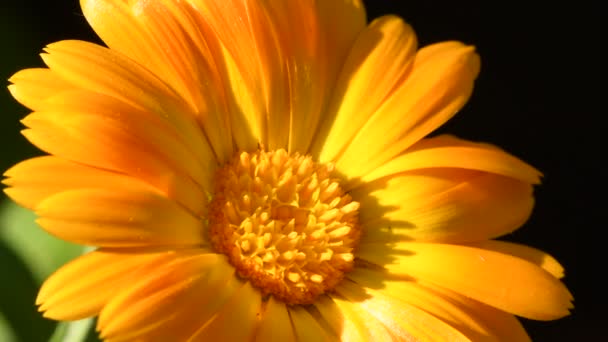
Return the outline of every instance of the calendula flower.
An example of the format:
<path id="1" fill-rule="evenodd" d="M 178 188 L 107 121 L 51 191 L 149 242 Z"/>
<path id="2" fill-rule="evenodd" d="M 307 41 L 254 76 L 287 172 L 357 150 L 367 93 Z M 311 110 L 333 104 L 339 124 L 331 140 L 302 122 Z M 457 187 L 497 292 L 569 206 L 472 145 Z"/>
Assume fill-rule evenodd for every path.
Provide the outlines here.
<path id="1" fill-rule="evenodd" d="M 22 70 L 11 78 L 10 91 L 16 99 L 34 112 L 23 120 L 26 138 L 50 155 L 27 160 L 6 171 L 7 194 L 20 204 L 37 212 L 39 226 L 62 239 L 97 248 L 61 268 L 43 284 L 36 302 L 46 318 L 75 320 L 98 315 L 99 336 L 110 341 L 255 341 L 528 340 L 515 315 L 544 321 L 568 315 L 572 297 L 560 280 L 564 271 L 556 260 L 539 250 L 493 239 L 519 228 L 528 218 L 533 206 L 533 185 L 539 183 L 540 172 L 496 147 L 442 135 L 430 138 L 426 136 L 454 115 L 468 100 L 481 63 L 473 48 L 458 42 L 443 42 L 418 49 L 413 29 L 396 16 L 384 16 L 367 24 L 363 4 L 356 0 L 80 0 L 84 15 L 108 48 L 77 40 L 49 44 L 42 57 L 48 68 Z"/>

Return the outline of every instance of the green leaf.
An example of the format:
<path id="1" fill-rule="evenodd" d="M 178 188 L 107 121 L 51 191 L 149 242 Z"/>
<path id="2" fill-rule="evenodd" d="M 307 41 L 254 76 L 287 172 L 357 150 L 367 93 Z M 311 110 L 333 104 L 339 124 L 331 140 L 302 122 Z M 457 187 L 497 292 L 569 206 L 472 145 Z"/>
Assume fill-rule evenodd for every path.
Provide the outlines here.
<path id="1" fill-rule="evenodd" d="M 35 215 L 32 211 L 22 208 L 8 200 L 4 200 L 0 206 L 0 240 L 10 247 L 24 262 L 33 274 L 39 284 L 53 272 L 68 261 L 83 253 L 83 247 L 81 246 L 69 243 L 54 237 L 42 230 L 35 222 Z"/>
<path id="2" fill-rule="evenodd" d="M 56 322 L 43 318 L 35 306 L 35 300 L 40 284 L 54 271 L 83 252 L 83 247 L 65 242 L 50 235 L 40 228 L 35 222 L 35 216 L 31 211 L 22 208 L 7 200 L 3 200 L 0 204 L 0 264 L 2 268 L 2 276 L 5 281 L 0 282 L 0 341 L 47 341 L 55 328 Z"/>
<path id="3" fill-rule="evenodd" d="M 9 342 L 11 342 L 18 341 L 16 336 L 11 326 L 7 320 L 2 313 L 1 311 L 0 313 L 0 341 Z"/>
<path id="4" fill-rule="evenodd" d="M 49 342 L 98 342 L 97 334 L 93 328 L 94 326 L 94 319 L 86 319 L 72 322 L 63 322 L 59 324 Z"/>

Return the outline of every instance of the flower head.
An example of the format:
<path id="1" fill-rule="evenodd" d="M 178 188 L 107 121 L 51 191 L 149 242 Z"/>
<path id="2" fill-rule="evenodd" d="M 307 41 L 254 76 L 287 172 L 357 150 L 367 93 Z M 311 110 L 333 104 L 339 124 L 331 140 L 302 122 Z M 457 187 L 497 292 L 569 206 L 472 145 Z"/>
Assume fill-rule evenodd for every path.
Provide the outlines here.
<path id="1" fill-rule="evenodd" d="M 184 340 L 257 341 L 525 340 L 529 339 L 514 315 L 543 321 L 567 316 L 572 298 L 561 281 L 563 269 L 551 256 L 530 247 L 493 240 L 522 226 L 533 208 L 533 185 L 539 183 L 540 172 L 496 147 L 444 135 L 426 137 L 460 110 L 470 96 L 480 63 L 474 48 L 458 42 L 443 42 L 418 49 L 413 29 L 396 16 L 385 16 L 366 24 L 365 10 L 359 0 L 80 0 L 86 18 L 108 47 L 77 41 L 63 41 L 48 45 L 42 57 L 48 68 L 22 70 L 11 78 L 13 96 L 34 112 L 23 119 L 25 137 L 50 155 L 27 160 L 6 171 L 7 194 L 20 204 L 37 212 L 39 225 L 59 238 L 97 248 L 63 267 L 45 282 L 36 301 L 46 317 L 64 321 L 96 316 L 101 337 L 108 340 Z"/>

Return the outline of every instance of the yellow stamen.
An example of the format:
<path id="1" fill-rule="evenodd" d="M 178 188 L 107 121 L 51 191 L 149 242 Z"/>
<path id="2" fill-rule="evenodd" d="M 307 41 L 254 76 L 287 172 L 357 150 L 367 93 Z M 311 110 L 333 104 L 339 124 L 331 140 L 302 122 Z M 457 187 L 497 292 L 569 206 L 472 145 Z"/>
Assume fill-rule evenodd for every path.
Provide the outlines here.
<path id="1" fill-rule="evenodd" d="M 353 250 L 359 240 L 360 234 L 358 215 L 359 203 L 343 192 L 337 179 L 331 177 L 333 164 L 316 164 L 309 156 L 289 155 L 284 149 L 267 152 L 262 150 L 252 153 L 242 152 L 217 171 L 215 178 L 216 186 L 211 203 L 210 228 L 210 238 L 215 249 L 225 254 L 241 276 L 248 279 L 266 295 L 272 295 L 289 304 L 310 304 L 319 295 L 334 288 L 353 267 Z"/>

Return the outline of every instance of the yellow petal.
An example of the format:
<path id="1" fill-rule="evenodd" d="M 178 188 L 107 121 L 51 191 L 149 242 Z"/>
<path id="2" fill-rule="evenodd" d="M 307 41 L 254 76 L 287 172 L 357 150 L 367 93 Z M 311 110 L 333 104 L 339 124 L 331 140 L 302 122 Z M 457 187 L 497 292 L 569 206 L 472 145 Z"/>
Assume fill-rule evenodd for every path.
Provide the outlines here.
<path id="1" fill-rule="evenodd" d="M 424 282 L 424 286 L 429 289 L 459 306 L 463 307 L 475 317 L 480 318 L 489 333 L 489 337 L 499 341 L 514 341 L 529 342 L 530 338 L 522 325 L 516 317 L 511 314 L 480 302 L 466 297 L 447 289 Z"/>
<path id="2" fill-rule="evenodd" d="M 277 300 L 271 295 L 266 304 L 265 309 L 262 315 L 256 335 L 255 340 L 260 342 L 271 341 L 277 341 L 294 342 L 296 341 L 293 329 L 291 323 L 286 304 Z"/>
<path id="3" fill-rule="evenodd" d="M 487 172 L 513 178 L 527 183 L 536 184 L 540 183 L 541 173 L 526 163 L 494 146 L 488 144 L 471 142 L 447 135 L 442 135 L 434 138 L 424 139 L 410 147 L 405 153 L 389 161 L 357 180 L 357 184 L 365 184 L 381 178 L 412 170 L 431 168 L 460 168 Z"/>
<path id="4" fill-rule="evenodd" d="M 66 240 L 85 245 L 110 247 L 142 246 L 199 245 L 205 245 L 203 222 L 173 201 L 143 186 L 132 183 L 129 188 L 111 189 L 88 189 L 84 188 L 65 191 L 48 197 L 37 206 L 36 212 L 40 217 L 37 221 L 40 226 L 52 234 Z"/>
<path id="5" fill-rule="evenodd" d="M 268 123 L 269 145 L 271 149 L 286 147 L 289 152 L 305 152 L 315 131 L 328 90 L 325 78 L 327 74 L 327 64 L 323 63 L 328 52 L 327 48 L 322 43 L 323 32 L 312 1 L 294 1 L 270 1 L 265 3 L 270 18 L 279 43 L 282 67 L 273 69 L 273 73 L 286 75 L 284 83 L 275 85 L 276 93 L 271 96 L 271 100 Z M 287 137 L 282 139 L 276 139 L 273 137 Z M 284 94 L 279 88 L 284 88 Z"/>
<path id="6" fill-rule="evenodd" d="M 296 306 L 298 305 L 288 307 L 289 312 L 297 340 L 298 341 L 325 341 L 327 342 L 332 341 L 330 333 L 316 321 L 314 317 L 302 306 Z"/>
<path id="7" fill-rule="evenodd" d="M 245 341 L 252 340 L 256 329 L 261 308 L 261 293 L 255 288 L 253 288 L 250 282 L 245 282 L 236 292 L 232 298 L 219 310 L 215 316 L 192 336 L 188 341 L 200 341 L 204 340 L 217 341 Z M 235 327 L 235 322 L 238 322 L 238 327 Z"/>
<path id="8" fill-rule="evenodd" d="M 48 69 L 37 68 L 25 69 L 18 72 L 12 76 L 9 80 L 12 84 L 7 87 L 14 98 L 21 103 L 32 110 L 39 110 L 43 108 L 47 99 L 55 95 L 74 88 L 70 83 L 62 79 L 55 73 Z"/>
<path id="9" fill-rule="evenodd" d="M 340 311 L 344 318 L 343 329 L 339 334 L 341 341 L 391 341 L 396 340 L 391 333 L 390 328 L 384 325 L 369 313 L 362 308 L 359 303 L 341 299 L 337 297 L 331 298 Z"/>
<path id="10" fill-rule="evenodd" d="M 391 16 L 385 16 L 375 20 L 360 34 L 351 51 L 345 63 L 328 109 L 327 116 L 322 124 L 313 149 L 313 155 L 318 155 L 321 162 L 333 161 L 342 151 L 366 122 L 390 95 L 410 70 L 417 45 L 416 38 L 412 28 L 397 17 Z"/>
<path id="11" fill-rule="evenodd" d="M 546 320 L 556 319 L 568 315 L 571 304 L 572 297 L 565 286 L 551 274 L 534 264 L 516 257 L 489 250 L 465 246 L 441 244 L 409 243 L 404 242 L 391 245 L 377 244 L 362 244 L 357 254 L 360 258 L 384 267 L 393 274 L 406 275 L 438 285 L 510 313 L 531 319 Z"/>
<path id="12" fill-rule="evenodd" d="M 473 242 L 501 236 L 518 228 L 528 219 L 534 204 L 531 185 L 514 179 L 494 174 L 462 169 L 435 168 L 409 171 L 364 185 L 351 191 L 351 195 L 361 203 L 360 220 L 364 229 L 363 241 L 398 241 L 405 240 L 455 242 Z"/>
<path id="13" fill-rule="evenodd" d="M 464 297 L 452 292 L 448 295 L 444 293 L 448 290 L 437 291 L 435 287 L 431 287 L 427 284 L 405 277 L 400 279 L 380 270 L 359 267 L 348 273 L 348 278 L 361 286 L 375 290 L 381 295 L 398 299 L 425 311 L 442 320 L 456 329 L 473 341 L 527 341 L 525 332 L 514 316 L 472 300 L 460 300 Z M 510 335 L 505 334 L 510 330 Z"/>
<path id="14" fill-rule="evenodd" d="M 108 47 L 123 54 L 138 63 L 147 67 L 153 64 L 156 72 L 162 74 L 167 71 L 170 65 L 162 66 L 158 61 L 163 52 L 158 50 L 154 43 L 154 41 L 147 29 L 137 22 L 132 14 L 132 8 L 136 1 L 113 0 L 80 0 L 81 9 L 87 21 L 98 35 Z"/>
<path id="15" fill-rule="evenodd" d="M 375 112 L 357 132 L 344 152 L 336 161 L 336 168 L 350 178 L 360 177 L 391 159 L 434 130 L 450 118 L 466 103 L 473 89 L 473 82 L 479 71 L 479 59 L 473 48 L 457 42 L 445 42 L 424 47 L 416 55 L 412 70 L 405 80 Z"/>
<path id="16" fill-rule="evenodd" d="M 142 275 L 154 270 L 158 265 L 167 259 L 168 254 L 136 254 L 106 250 L 98 250 L 80 257 L 62 267 L 48 278 L 43 285 L 36 300 L 36 304 L 40 306 L 39 310 L 44 312 L 45 317 L 58 320 L 75 320 L 97 315 L 103 306 L 119 292 L 128 287 Z"/>
<path id="17" fill-rule="evenodd" d="M 133 280 L 131 284 L 113 297 L 103 309 L 99 317 L 98 328 L 103 338 L 116 341 L 145 340 L 186 340 L 217 313 L 218 308 L 225 304 L 236 292 L 241 285 L 234 276 L 234 270 L 227 262 L 224 256 L 208 253 L 203 250 L 182 250 L 174 252 L 165 252 L 170 256 L 154 269 Z"/>
<path id="18" fill-rule="evenodd" d="M 230 84 L 229 96 L 232 100 L 231 115 L 232 115 L 231 126 L 235 143 L 239 150 L 246 151 L 254 151 L 260 147 L 260 145 L 267 146 L 267 135 L 266 114 L 265 105 L 263 102 L 263 96 L 256 95 L 262 92 L 260 89 L 252 89 L 255 82 L 245 79 L 234 60 L 231 56 L 227 55 L 224 58 L 226 67 L 224 73 L 228 79 L 227 83 Z"/>
<path id="19" fill-rule="evenodd" d="M 313 304 L 319 315 L 318 321 L 325 322 L 334 336 L 339 337 L 341 341 L 360 341 L 364 340 L 364 336 L 369 335 L 365 329 L 365 323 L 361 321 L 358 315 L 349 316 L 342 308 L 338 306 L 335 300 L 331 297 L 327 295 L 322 295 L 317 298 Z"/>
<path id="20" fill-rule="evenodd" d="M 348 281 L 344 281 L 336 288 L 336 292 L 343 296 L 358 307 L 359 314 L 364 315 L 369 314 L 370 318 L 365 319 L 365 322 L 370 322 L 375 319 L 382 323 L 395 336 L 400 340 L 429 341 L 470 341 L 466 337 L 457 330 L 448 324 L 418 308 L 396 298 L 386 297 L 377 291 L 362 287 L 354 283 Z"/>
<path id="21" fill-rule="evenodd" d="M 513 243 L 491 240 L 489 241 L 480 242 L 472 244 L 469 244 L 470 246 L 498 252 L 514 256 L 528 261 L 537 265 L 553 275 L 555 277 L 559 279 L 564 278 L 564 269 L 558 261 L 550 255 L 540 250 L 527 246 Z"/>

